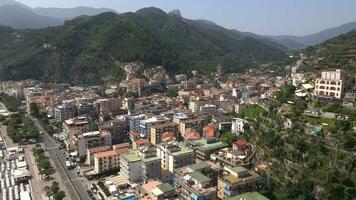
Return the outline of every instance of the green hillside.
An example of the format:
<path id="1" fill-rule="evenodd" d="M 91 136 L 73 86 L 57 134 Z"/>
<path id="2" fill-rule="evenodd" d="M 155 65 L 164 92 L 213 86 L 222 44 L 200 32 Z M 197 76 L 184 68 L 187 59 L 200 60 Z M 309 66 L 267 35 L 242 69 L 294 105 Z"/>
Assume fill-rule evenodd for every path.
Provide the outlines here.
<path id="1" fill-rule="evenodd" d="M 328 67 L 336 68 L 340 68 L 350 72 L 356 73 L 356 30 L 350 32 L 334 38 L 320 44 L 308 48 L 303 51 L 314 59 L 322 58 L 319 62 L 319 66 L 322 68 L 330 68 Z"/>
<path id="2" fill-rule="evenodd" d="M 147 66 L 162 65 L 171 73 L 184 72 L 195 68 L 205 73 L 213 71 L 218 63 L 222 63 L 229 72 L 240 71 L 257 64 L 277 61 L 284 59 L 286 55 L 281 47 L 273 43 L 241 35 L 216 25 L 205 26 L 199 21 L 194 22 L 180 17 L 170 15 L 157 8 L 146 8 L 133 13 L 117 14 L 108 12 L 92 17 L 83 16 L 67 22 L 62 26 L 36 30 L 16 30 L 0 27 L 0 65 L 1 69 L 0 79 L 12 79 L 16 80 L 30 78 L 50 81 L 80 83 L 96 83 L 104 81 L 117 81 L 123 77 L 123 71 L 117 63 L 122 63 L 136 61 L 144 62 Z M 44 44 L 48 44 L 45 48 Z"/>

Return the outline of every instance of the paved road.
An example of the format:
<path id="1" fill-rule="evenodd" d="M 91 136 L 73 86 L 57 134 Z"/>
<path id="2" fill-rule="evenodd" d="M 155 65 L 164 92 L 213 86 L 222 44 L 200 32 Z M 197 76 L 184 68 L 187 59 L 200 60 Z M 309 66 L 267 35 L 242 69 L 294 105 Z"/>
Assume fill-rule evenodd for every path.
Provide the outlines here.
<path id="1" fill-rule="evenodd" d="M 52 160 L 55 165 L 56 166 L 54 166 L 60 175 L 62 179 L 63 183 L 67 189 L 69 193 L 70 199 L 75 200 L 90 200 L 91 198 L 88 194 L 86 189 L 82 182 L 82 178 L 78 177 L 78 175 L 73 171 L 67 170 L 65 166 L 65 162 L 66 160 L 63 154 L 60 150 L 58 146 L 55 142 L 42 127 L 37 121 L 31 118 L 34 122 L 38 129 L 43 132 L 42 136 L 43 142 L 49 154 L 50 159 Z"/>

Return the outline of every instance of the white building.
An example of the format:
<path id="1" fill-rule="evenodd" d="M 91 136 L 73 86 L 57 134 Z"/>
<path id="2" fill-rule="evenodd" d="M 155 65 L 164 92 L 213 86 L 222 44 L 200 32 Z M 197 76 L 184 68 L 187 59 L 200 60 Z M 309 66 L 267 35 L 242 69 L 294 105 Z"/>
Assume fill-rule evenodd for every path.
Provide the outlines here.
<path id="1" fill-rule="evenodd" d="M 131 182 L 135 182 L 146 181 L 157 178 L 157 179 L 161 179 L 161 171 L 160 167 L 161 163 L 161 159 L 156 156 L 156 149 L 153 147 L 143 147 L 138 150 L 133 151 L 127 154 L 120 156 L 120 176 Z"/>
<path id="2" fill-rule="evenodd" d="M 292 80 L 292 85 L 296 87 L 297 87 L 302 84 L 305 83 L 306 79 L 305 81 L 305 75 L 302 73 L 293 73 L 291 74 Z"/>
<path id="3" fill-rule="evenodd" d="M 217 110 L 217 106 L 212 104 L 206 104 L 202 106 L 200 106 L 200 110 L 201 112 L 212 113 L 216 111 Z"/>
<path id="4" fill-rule="evenodd" d="M 339 69 L 335 71 L 324 71 L 321 73 L 321 77 L 316 79 L 315 84 L 315 86 L 314 95 L 318 97 L 323 97 L 341 99 L 344 93 L 345 77 L 344 73 Z"/>
<path id="5" fill-rule="evenodd" d="M 61 122 L 65 120 L 70 119 L 74 117 L 75 117 L 75 105 L 76 101 L 74 100 L 66 100 L 68 101 L 63 101 L 62 105 L 56 106 L 54 110 L 54 119 Z"/>
<path id="6" fill-rule="evenodd" d="M 231 132 L 234 134 L 244 133 L 244 125 L 246 122 L 246 120 L 239 118 L 234 118 L 232 121 Z"/>
<path id="7" fill-rule="evenodd" d="M 88 156 L 87 155 L 87 150 L 95 147 L 104 146 L 110 146 L 110 148 L 112 144 L 111 135 L 108 131 L 91 131 L 93 132 L 89 132 L 78 135 L 75 135 L 74 138 L 75 149 L 80 157 Z"/>
<path id="8" fill-rule="evenodd" d="M 162 159 L 161 160 L 161 168 L 168 170 L 171 172 L 178 168 L 189 165 L 194 163 L 195 158 L 194 155 L 194 151 L 185 147 L 180 146 L 176 143 L 175 142 L 171 142 L 169 143 L 163 143 L 159 145 L 157 145 L 157 156 Z"/>

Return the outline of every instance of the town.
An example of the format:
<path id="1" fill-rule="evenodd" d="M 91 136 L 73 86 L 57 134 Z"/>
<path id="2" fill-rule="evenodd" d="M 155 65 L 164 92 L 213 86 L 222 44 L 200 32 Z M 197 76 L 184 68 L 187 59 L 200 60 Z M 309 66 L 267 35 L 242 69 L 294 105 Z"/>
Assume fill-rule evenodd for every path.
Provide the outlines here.
<path id="1" fill-rule="evenodd" d="M 270 199 L 270 195 L 280 195 L 290 200 L 297 193 L 310 194 L 313 190 L 318 199 L 326 199 L 327 191 L 322 182 L 317 185 L 310 186 L 310 180 L 302 177 L 318 178 L 326 175 L 309 171 L 319 167 L 322 173 L 334 173 L 334 179 L 341 180 L 344 166 L 354 165 L 354 157 L 356 121 L 355 102 L 356 96 L 355 77 L 339 69 L 312 71 L 305 69 L 306 55 L 296 54 L 294 64 L 271 70 L 267 67 L 251 69 L 243 73 L 223 73 L 223 65 L 217 65 L 215 74 L 207 75 L 195 70 L 188 74 L 170 74 L 161 66 L 147 68 L 141 63 L 127 63 L 124 67 L 126 79 L 116 84 L 95 86 L 72 85 L 64 83 L 39 82 L 34 80 L 0 82 L 1 160 L 1 196 L 5 199 L 88 199 L 153 200 L 172 199 L 213 200 L 217 199 L 240 200 L 244 199 L 259 200 Z M 340 171 L 327 171 L 336 167 Z"/>

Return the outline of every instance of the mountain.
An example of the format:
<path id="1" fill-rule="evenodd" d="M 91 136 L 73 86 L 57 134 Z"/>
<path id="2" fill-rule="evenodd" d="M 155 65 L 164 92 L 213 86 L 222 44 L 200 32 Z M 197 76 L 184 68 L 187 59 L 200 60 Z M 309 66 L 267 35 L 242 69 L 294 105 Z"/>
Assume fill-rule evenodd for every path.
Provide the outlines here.
<path id="1" fill-rule="evenodd" d="M 0 25 L 7 26 L 17 29 L 25 29 L 29 28 L 33 29 L 40 28 L 44 28 L 50 26 L 56 26 L 63 25 L 65 20 L 74 18 L 83 15 L 87 15 L 91 16 L 110 11 L 111 12 L 117 12 L 111 9 L 101 8 L 78 7 L 76 8 L 37 8 L 33 9 L 23 4 L 16 1 L 10 0 L 0 0 Z"/>
<path id="2" fill-rule="evenodd" d="M 10 0 L 0 0 L 0 6 L 14 5 L 29 9 L 32 9 L 26 5 L 16 1 Z"/>
<path id="3" fill-rule="evenodd" d="M 41 28 L 49 26 L 57 26 L 63 24 L 64 20 L 56 18 L 38 15 L 31 10 L 25 7 L 18 5 L 15 4 L 11 5 L 6 5 L 0 6 L 0 25 L 13 27 L 14 28 L 24 29 L 25 28 Z"/>
<path id="4" fill-rule="evenodd" d="M 344 34 L 326 41 L 320 44 L 306 48 L 303 52 L 315 62 L 317 62 L 317 66 L 321 68 L 330 68 L 328 67 L 336 68 L 340 68 L 353 73 L 356 73 L 356 30 L 354 30 Z"/>
<path id="5" fill-rule="evenodd" d="M 79 16 L 84 15 L 92 16 L 95 15 L 106 12 L 116 12 L 115 10 L 106 8 L 95 8 L 85 7 L 65 8 L 47 8 L 37 7 L 39 8 L 34 8 L 34 12 L 38 13 L 36 14 L 52 17 L 64 19 L 72 19 Z"/>
<path id="6" fill-rule="evenodd" d="M 158 8 L 145 8 L 133 13 L 118 14 L 111 12 L 105 13 L 90 17 L 82 16 L 66 22 L 63 26 L 34 30 L 17 30 L 6 28 L 0 29 L 0 35 L 5 43 L 0 44 L 0 79 L 21 79 L 32 78 L 50 81 L 81 83 L 98 83 L 102 81 L 117 81 L 124 77 L 124 73 L 119 64 L 136 61 L 144 62 L 147 67 L 158 65 L 162 65 L 171 73 L 187 72 L 193 69 L 197 69 L 206 74 L 216 70 L 216 65 L 221 62 L 226 72 L 237 72 L 262 63 L 268 63 L 282 60 L 287 57 L 280 45 L 251 37 L 242 35 L 219 26 L 168 14 Z"/>
<path id="7" fill-rule="evenodd" d="M 324 30 L 317 33 L 304 36 L 290 36 L 286 35 L 278 36 L 265 36 L 273 39 L 280 44 L 285 46 L 289 48 L 303 48 L 312 45 L 318 44 L 327 40 L 338 36 L 356 29 L 356 22 L 352 22 L 336 27 Z"/>

